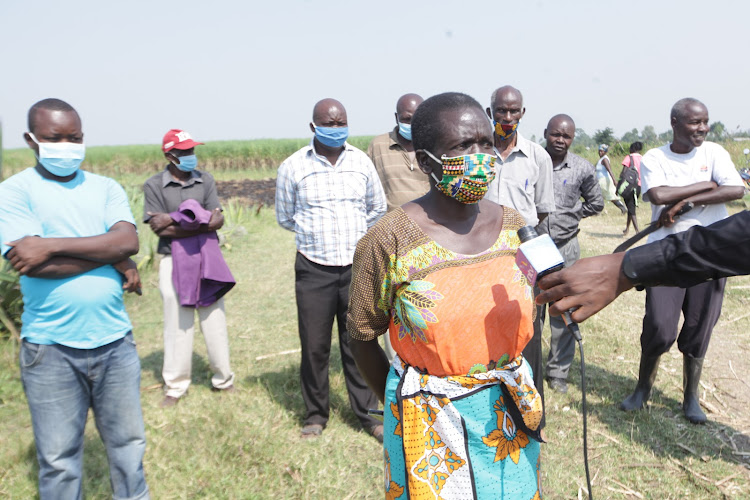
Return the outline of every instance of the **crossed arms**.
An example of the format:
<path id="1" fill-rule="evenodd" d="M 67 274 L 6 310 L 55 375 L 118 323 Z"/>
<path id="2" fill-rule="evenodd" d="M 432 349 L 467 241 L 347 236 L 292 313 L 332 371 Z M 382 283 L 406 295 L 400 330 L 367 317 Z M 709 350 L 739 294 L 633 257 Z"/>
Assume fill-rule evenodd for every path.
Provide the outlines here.
<path id="1" fill-rule="evenodd" d="M 29 236 L 7 243 L 12 248 L 4 255 L 19 274 L 37 278 L 58 279 L 76 276 L 105 265 L 112 264 L 124 277 L 123 289 L 129 292 L 139 292 L 141 284 L 136 265 L 129 257 L 136 254 L 140 248 L 135 226 L 129 222 L 118 221 L 104 234 L 89 237 L 47 238 L 36 236 Z"/>

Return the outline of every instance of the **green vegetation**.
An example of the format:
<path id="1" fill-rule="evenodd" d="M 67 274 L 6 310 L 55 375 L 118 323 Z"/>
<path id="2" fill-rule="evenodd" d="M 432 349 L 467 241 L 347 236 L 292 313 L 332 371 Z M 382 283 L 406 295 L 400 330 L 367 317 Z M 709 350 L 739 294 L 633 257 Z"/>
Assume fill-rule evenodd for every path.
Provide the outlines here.
<path id="1" fill-rule="evenodd" d="M 237 376 L 237 393 L 219 394 L 210 391 L 210 372 L 201 335 L 196 333 L 192 385 L 188 396 L 173 409 L 161 410 L 162 314 L 155 249 L 156 239 L 146 224 L 138 223 L 143 297 L 129 295 L 126 300 L 142 362 L 142 400 L 147 436 L 145 467 L 153 498 L 267 499 L 342 499 L 383 498 L 382 452 L 377 442 L 360 429 L 349 407 L 336 340 L 332 348 L 331 381 L 332 416 L 328 427 L 320 439 L 300 440 L 298 436 L 304 407 L 299 390 L 299 345 L 294 290 L 294 235 L 278 227 L 271 208 L 252 209 L 236 202 L 225 203 L 224 254 L 239 284 L 226 297 L 232 364 Z M 639 340 L 644 294 L 630 290 L 613 305 L 581 326 L 585 341 L 589 413 L 589 453 L 596 498 L 749 498 L 750 439 L 746 416 L 750 410 L 750 392 L 737 376 L 750 373 L 747 341 L 750 276 L 728 280 L 723 312 L 715 331 L 704 372 L 701 396 L 709 412 L 710 424 L 692 427 L 681 415 L 681 358 L 675 347 L 663 358 L 650 410 L 626 415 L 616 405 L 634 388 L 639 356 Z M 0 341 L 0 498 L 34 498 L 37 470 L 30 418 L 20 380 L 17 342 Z M 566 395 L 546 391 L 548 419 L 542 457 L 542 476 L 545 498 L 576 498 L 585 482 L 582 454 L 580 372 L 576 359 L 570 374 L 570 392 Z M 608 214 L 583 220 L 580 240 L 584 257 L 610 252 L 620 241 L 625 218 L 608 204 Z M 92 421 L 86 428 L 84 469 L 86 498 L 110 498 L 107 458 Z M 157 153 L 153 164 L 136 172 L 137 160 L 126 161 L 134 170 L 117 177 L 126 188 L 136 220 L 142 211 L 141 183 L 161 164 Z M 218 179 L 257 178 L 273 175 L 275 166 L 219 171 Z M 743 144 L 725 144 L 739 167 Z M 646 203 L 638 211 L 641 224 L 646 225 L 651 211 Z M 286 150 L 273 153 L 283 158 Z M 614 165 L 621 159 L 612 155 Z"/>
<path id="2" fill-rule="evenodd" d="M 271 169 L 275 170 L 282 161 L 303 146 L 311 141 L 307 139 L 264 139 L 241 141 L 220 141 L 208 142 L 198 149 L 200 167 L 213 172 L 258 170 Z M 145 174 L 162 169 L 166 163 L 159 144 L 149 145 L 115 146 L 96 146 L 87 148 L 83 169 L 120 179 L 129 174 Z M 5 150 L 3 177 L 7 177 L 33 164 L 34 160 L 33 152 L 27 148 Z M 365 150 L 372 137 L 368 136 L 350 138 L 350 144 Z"/>

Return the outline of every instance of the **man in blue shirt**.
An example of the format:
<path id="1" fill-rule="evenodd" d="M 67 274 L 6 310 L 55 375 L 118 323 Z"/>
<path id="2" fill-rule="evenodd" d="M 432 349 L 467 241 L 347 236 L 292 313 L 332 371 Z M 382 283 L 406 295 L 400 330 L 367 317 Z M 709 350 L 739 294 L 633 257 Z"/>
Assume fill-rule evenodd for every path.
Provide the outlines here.
<path id="1" fill-rule="evenodd" d="M 107 451 L 114 498 L 142 499 L 150 497 L 142 466 L 145 438 L 140 401 L 140 364 L 132 334 L 132 327 L 123 304 L 123 290 L 139 292 L 140 282 L 135 265 L 129 257 L 138 252 L 138 238 L 125 191 L 112 179 L 78 170 L 85 153 L 80 117 L 70 105 L 57 99 L 44 99 L 30 108 L 26 141 L 37 157 L 37 165 L 13 176 L 0 185 L 0 251 L 19 273 L 24 305 L 20 360 L 21 376 L 31 414 L 39 467 L 40 498 L 82 498 L 83 432 L 89 408 L 93 409 L 98 429 Z"/>

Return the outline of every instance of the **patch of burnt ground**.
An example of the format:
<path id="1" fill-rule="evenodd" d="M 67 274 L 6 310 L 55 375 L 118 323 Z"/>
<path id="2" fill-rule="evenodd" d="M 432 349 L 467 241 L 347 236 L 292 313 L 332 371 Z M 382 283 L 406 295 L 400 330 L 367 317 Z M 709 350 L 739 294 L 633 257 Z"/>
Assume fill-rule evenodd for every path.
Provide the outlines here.
<path id="1" fill-rule="evenodd" d="M 238 201 L 243 204 L 256 207 L 265 206 L 273 207 L 275 202 L 275 197 L 276 179 L 255 180 L 243 179 L 244 180 L 217 181 L 217 189 L 219 197 L 223 202 L 233 199 Z"/>

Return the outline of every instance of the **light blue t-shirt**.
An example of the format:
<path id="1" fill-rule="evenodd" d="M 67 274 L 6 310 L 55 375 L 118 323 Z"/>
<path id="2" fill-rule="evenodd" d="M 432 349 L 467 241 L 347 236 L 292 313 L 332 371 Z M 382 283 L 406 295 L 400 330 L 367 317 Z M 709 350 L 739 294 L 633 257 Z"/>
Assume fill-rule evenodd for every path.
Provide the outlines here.
<path id="1" fill-rule="evenodd" d="M 5 244 L 26 236 L 38 236 L 50 238 L 86 237 L 104 234 L 117 222 L 124 221 L 135 224 L 124 189 L 112 179 L 80 170 L 74 179 L 68 182 L 61 182 L 45 179 L 33 168 L 29 168 L 0 183 L 0 252 L 4 256 L 11 248 Z M 50 279 L 22 276 L 20 282 L 24 305 L 21 337 L 30 342 L 40 344 L 59 344 L 80 349 L 90 349 L 111 343 L 127 334 L 132 328 L 123 303 L 122 277 L 110 264 L 70 278 Z"/>

